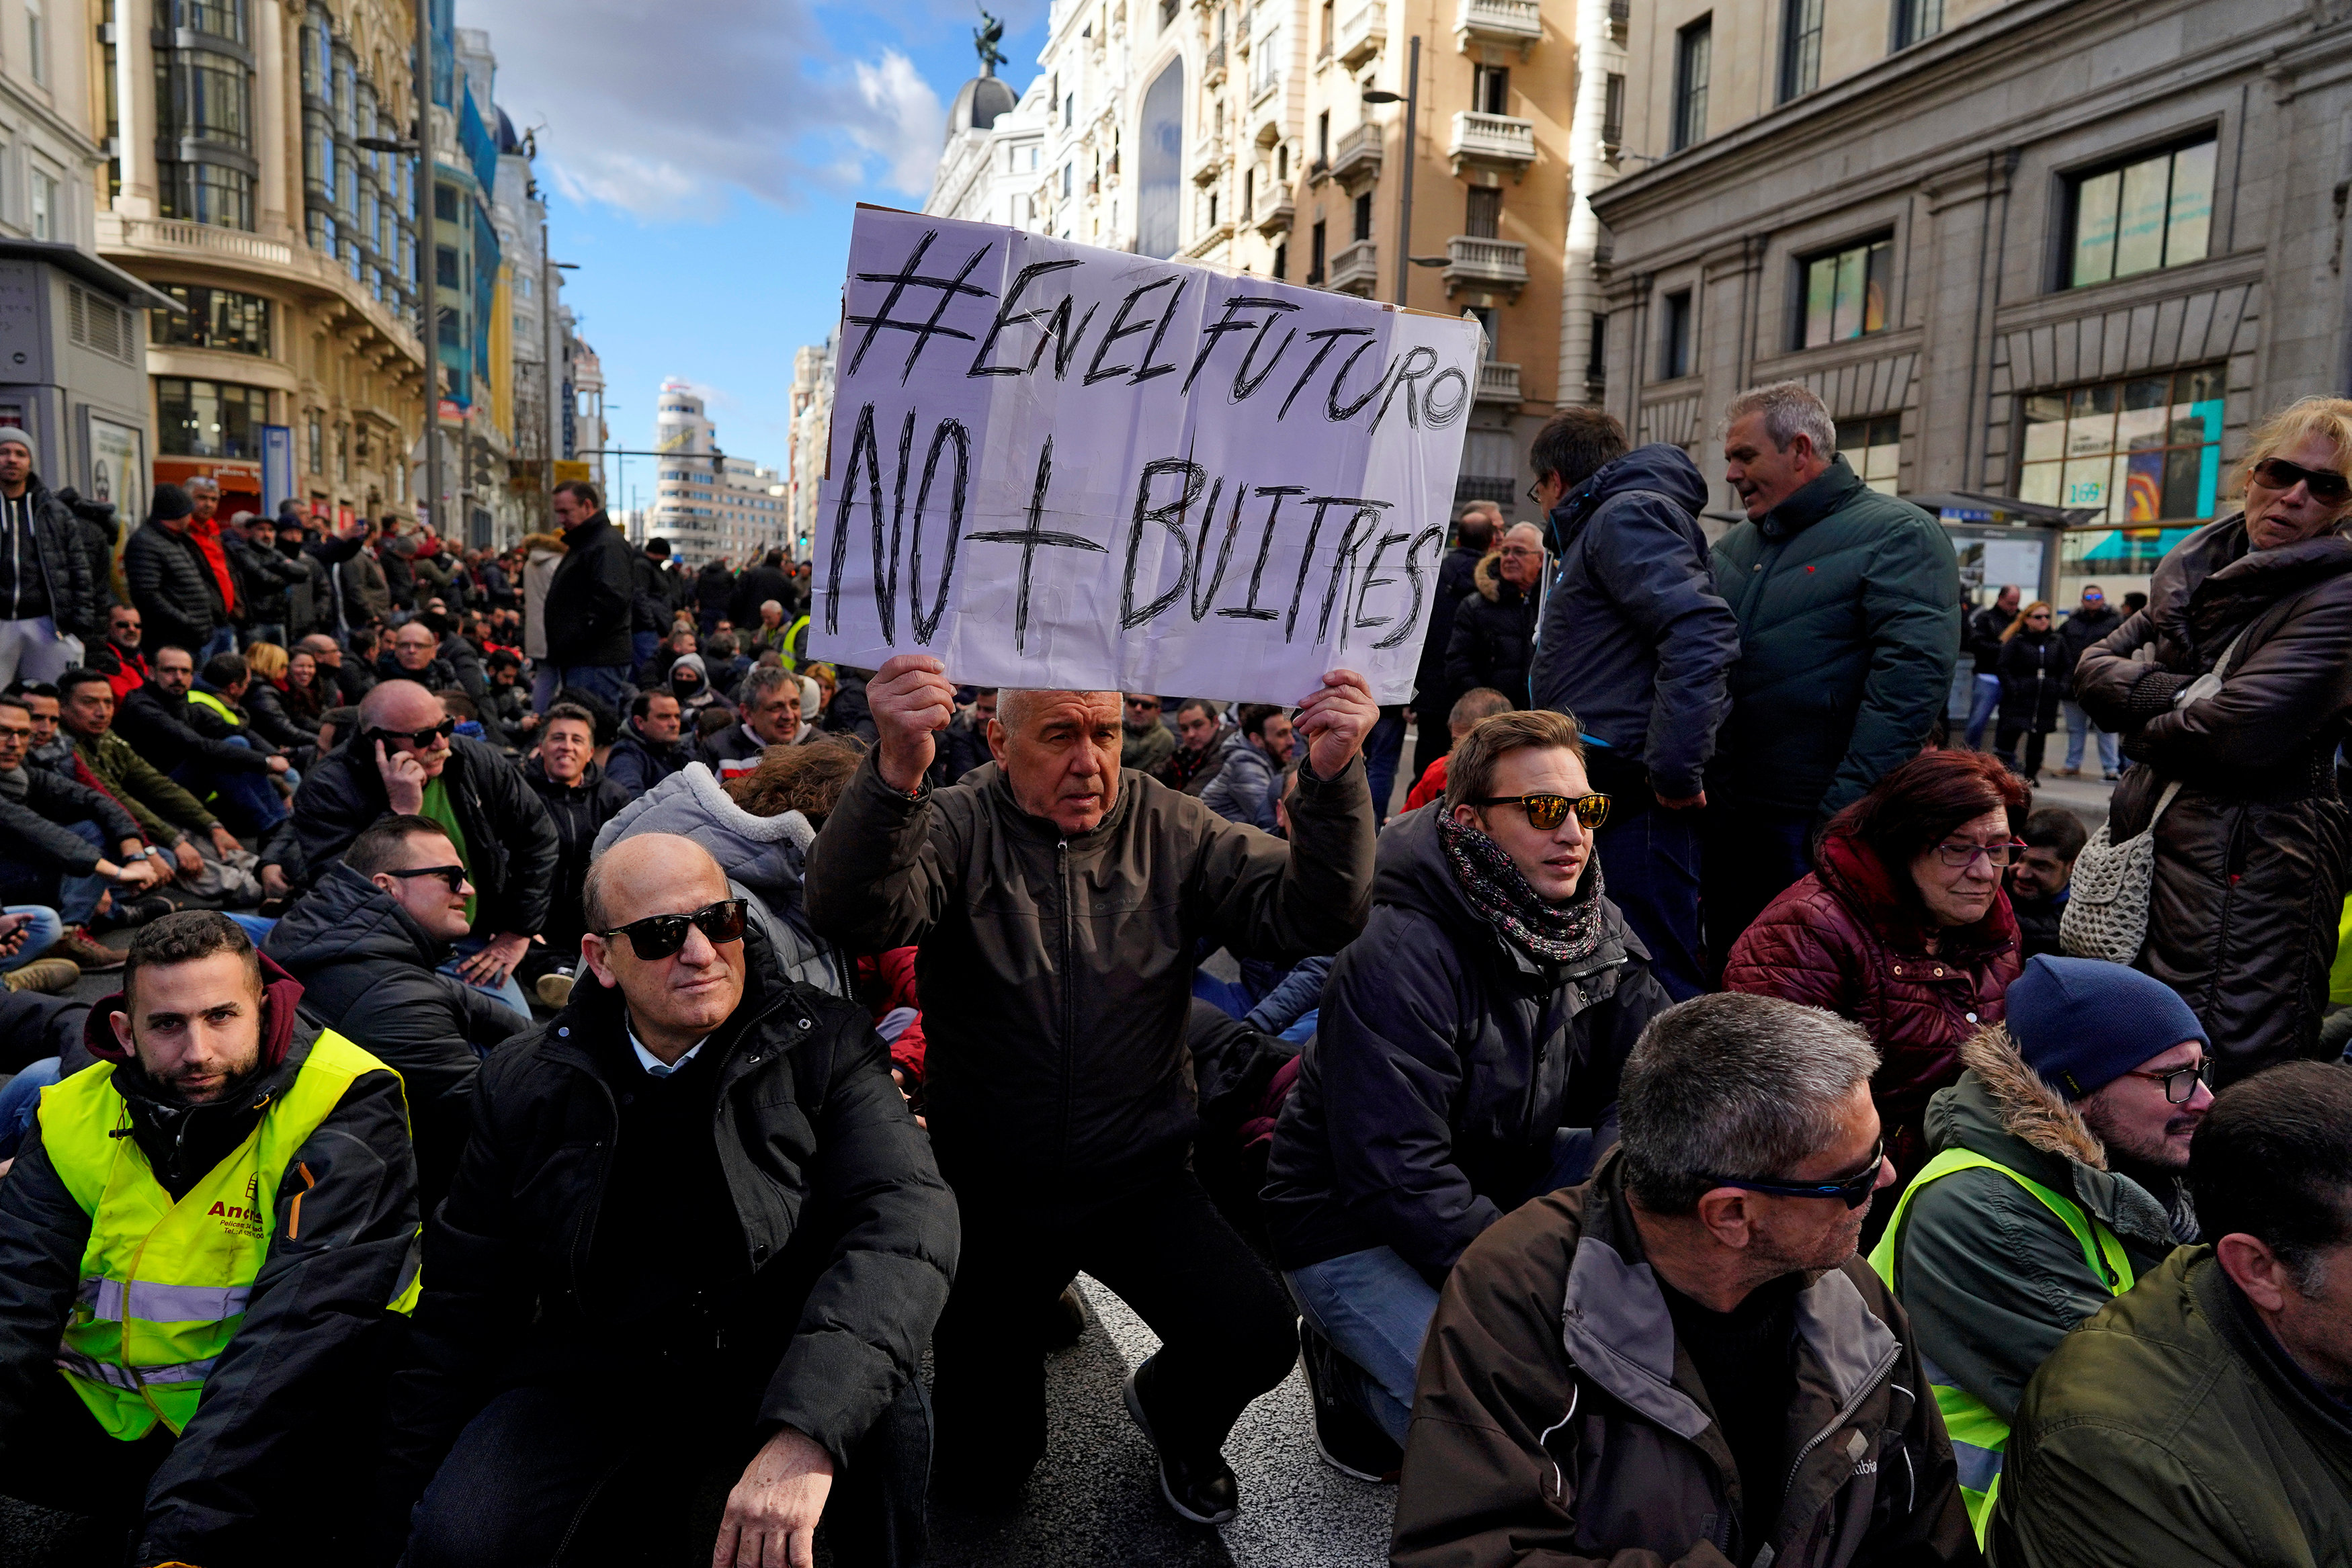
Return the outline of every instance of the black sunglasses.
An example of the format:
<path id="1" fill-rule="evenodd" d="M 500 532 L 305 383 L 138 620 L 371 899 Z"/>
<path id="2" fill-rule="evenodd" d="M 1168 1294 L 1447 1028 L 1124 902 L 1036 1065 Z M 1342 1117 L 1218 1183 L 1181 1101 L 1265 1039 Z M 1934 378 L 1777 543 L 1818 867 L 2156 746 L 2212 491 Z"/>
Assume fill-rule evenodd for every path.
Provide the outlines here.
<path id="1" fill-rule="evenodd" d="M 653 915 L 597 934 L 606 939 L 626 936 L 636 956 L 650 961 L 676 955 L 684 946 L 689 926 L 700 929 L 714 945 L 741 940 L 747 915 L 747 900 L 730 899 L 715 903 L 689 915 L 675 914 Z"/>
<path id="2" fill-rule="evenodd" d="M 467 874 L 464 865 L 451 864 L 440 866 L 390 871 L 383 873 L 401 880 L 427 876 L 438 877 L 445 881 L 453 894 L 460 893 Z"/>
<path id="3" fill-rule="evenodd" d="M 366 731 L 366 739 L 407 747 L 418 750 L 430 749 L 436 738 L 446 739 L 454 734 L 457 727 L 454 719 L 446 718 L 433 727 L 411 731 L 377 728 Z"/>
<path id="4" fill-rule="evenodd" d="M 2277 457 L 2272 457 L 2256 464 L 2252 472 L 2266 486 L 2281 490 L 2290 489 L 2298 482 L 2304 483 L 2314 499 L 2331 504 L 2340 502 L 2352 496 L 2352 481 L 2336 471 L 2307 468 Z"/>
<path id="5" fill-rule="evenodd" d="M 1583 828 L 1589 831 L 1602 825 L 1609 814 L 1612 797 L 1595 792 L 1575 797 L 1539 791 L 1515 797 L 1483 798 L 1465 802 L 1477 808 L 1516 804 L 1525 810 L 1531 826 L 1540 831 L 1549 831 L 1559 827 L 1571 810 Z"/>
<path id="6" fill-rule="evenodd" d="M 1772 1196 L 1840 1199 L 1849 1210 L 1860 1208 L 1869 1202 L 1878 1185 L 1878 1178 L 1885 1161 L 1885 1148 L 1883 1136 L 1866 1165 L 1852 1176 L 1830 1183 L 1801 1184 L 1708 1176 L 1702 1178 L 1716 1186 L 1732 1187 Z"/>

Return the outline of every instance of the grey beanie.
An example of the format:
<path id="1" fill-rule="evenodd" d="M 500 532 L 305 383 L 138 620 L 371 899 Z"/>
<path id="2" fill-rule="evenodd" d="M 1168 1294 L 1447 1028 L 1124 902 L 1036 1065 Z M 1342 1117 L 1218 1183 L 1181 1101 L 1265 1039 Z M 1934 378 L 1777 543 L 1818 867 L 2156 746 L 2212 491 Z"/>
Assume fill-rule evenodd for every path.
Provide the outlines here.
<path id="1" fill-rule="evenodd" d="M 37 457 L 37 450 L 30 435 L 20 427 L 11 424 L 0 425 L 0 444 L 12 442 L 24 445 L 29 456 Z"/>

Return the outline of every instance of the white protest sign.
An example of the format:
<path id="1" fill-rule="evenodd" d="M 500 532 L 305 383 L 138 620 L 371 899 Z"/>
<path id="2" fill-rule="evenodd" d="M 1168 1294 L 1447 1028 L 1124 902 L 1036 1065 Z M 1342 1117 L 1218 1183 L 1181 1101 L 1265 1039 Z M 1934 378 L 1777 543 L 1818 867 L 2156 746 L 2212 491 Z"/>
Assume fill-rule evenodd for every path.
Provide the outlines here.
<path id="1" fill-rule="evenodd" d="M 865 207 L 855 221 L 814 568 L 813 654 L 870 669 L 897 653 L 929 652 L 965 684 L 1172 693 L 1296 704 L 1332 668 L 1361 671 L 1382 703 L 1408 701 L 1444 542 L 1480 350 L 1478 325 L 1268 279 L 1151 260 L 1003 227 Z"/>

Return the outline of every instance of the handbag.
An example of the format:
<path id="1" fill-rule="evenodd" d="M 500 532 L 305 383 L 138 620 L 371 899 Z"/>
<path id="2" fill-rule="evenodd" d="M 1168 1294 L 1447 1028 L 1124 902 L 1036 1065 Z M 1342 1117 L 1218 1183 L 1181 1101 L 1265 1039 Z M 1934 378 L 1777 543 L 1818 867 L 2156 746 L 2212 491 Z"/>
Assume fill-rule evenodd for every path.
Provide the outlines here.
<path id="1" fill-rule="evenodd" d="M 2102 824 L 2078 856 L 2072 874 L 2068 901 L 2060 917 L 2060 946 L 2065 955 L 2129 965 L 2137 960 L 2146 941 L 2157 849 L 2154 836 L 2158 821 L 2182 788 L 2177 779 L 2166 786 L 2145 830 L 2120 843 L 2112 842 L 2112 822 Z M 2211 672 L 2200 676 L 2175 696 L 2175 705 L 2209 697 L 2220 690 L 2251 625 L 2233 639 Z"/>

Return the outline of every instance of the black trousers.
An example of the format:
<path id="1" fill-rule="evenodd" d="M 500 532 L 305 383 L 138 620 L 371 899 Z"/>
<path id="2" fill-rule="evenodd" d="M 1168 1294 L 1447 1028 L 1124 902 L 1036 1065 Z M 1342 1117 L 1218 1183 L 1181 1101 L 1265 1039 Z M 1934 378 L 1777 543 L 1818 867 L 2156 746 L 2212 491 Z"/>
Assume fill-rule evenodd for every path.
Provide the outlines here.
<path id="1" fill-rule="evenodd" d="M 577 1389 L 524 1385 L 499 1395 L 465 1427 L 412 1516 L 404 1568 L 580 1568 L 590 1565 L 709 1562 L 727 1497 L 763 1440 L 738 1412 L 684 1398 L 635 1397 L 620 1400 L 587 1377 Z M 913 1568 L 924 1556 L 930 1429 L 921 1389 L 911 1383 L 868 1431 L 834 1479 L 820 1527 L 836 1564 Z"/>
<path id="2" fill-rule="evenodd" d="M 1708 983 L 1718 984 L 1733 944 L 1775 898 L 1810 873 L 1812 813 L 1771 808 L 1717 804 L 1706 808 L 1702 827 L 1701 887 Z"/>
<path id="3" fill-rule="evenodd" d="M 2031 780 L 2037 777 L 2043 764 L 2048 732 L 2004 726 L 1997 731 L 1997 753 L 2000 760 L 2021 778 Z M 2021 737 L 2025 743 L 2021 765 L 2019 758 L 2018 742 Z"/>
<path id="4" fill-rule="evenodd" d="M 950 1301 L 933 1337 L 941 1480 L 962 1490 L 1018 1486 L 1043 1455 L 1046 1436 L 1045 1375 L 1037 1325 L 1078 1271 L 1090 1273 L 1136 1311 L 1163 1343 L 1153 1362 L 1149 1413 L 1161 1445 L 1187 1455 L 1218 1449 L 1245 1406 L 1283 1380 L 1296 1357 L 1295 1309 L 1273 1275 L 1220 1214 L 1191 1172 L 1180 1170 L 1110 1193 L 1075 1193 L 1058 1203 L 1021 1202 L 960 1186 L 964 1246 Z"/>

